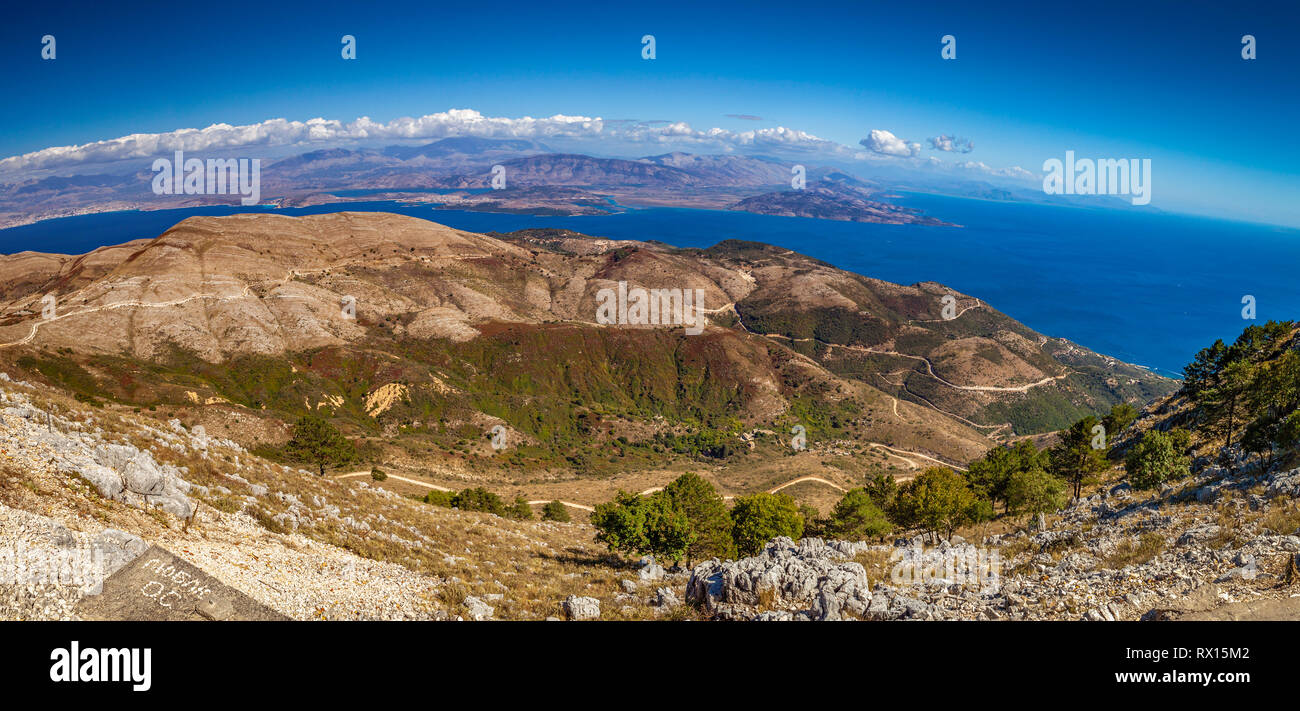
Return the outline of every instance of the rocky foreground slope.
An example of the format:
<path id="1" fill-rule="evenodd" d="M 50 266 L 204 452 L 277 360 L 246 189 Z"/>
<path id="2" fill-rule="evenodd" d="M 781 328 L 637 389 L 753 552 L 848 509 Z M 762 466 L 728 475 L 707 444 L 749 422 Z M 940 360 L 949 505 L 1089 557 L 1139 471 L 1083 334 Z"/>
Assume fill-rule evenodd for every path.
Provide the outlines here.
<path id="1" fill-rule="evenodd" d="M 933 546 L 921 537 L 885 546 L 837 541 L 776 539 L 760 555 L 737 561 L 711 561 L 693 569 L 685 597 L 715 618 L 749 620 L 1105 620 L 1170 619 L 1212 611 L 1225 605 L 1262 600 L 1288 601 L 1292 614 L 1300 617 L 1300 583 L 1293 568 L 1300 552 L 1300 513 L 1293 504 L 1300 495 L 1300 470 L 1222 481 L 1223 470 L 1212 466 L 1182 488 L 1147 497 L 1134 496 L 1127 484 L 1116 485 L 1055 514 L 1044 530 L 990 536 L 976 543 L 957 536 Z"/>
<path id="2" fill-rule="evenodd" d="M 737 561 L 707 561 L 690 570 L 666 570 L 652 560 L 624 564 L 595 547 L 587 524 L 518 521 L 433 507 L 368 482 L 341 481 L 266 462 L 228 441 L 127 414 L 87 409 L 49 388 L 0 377 L 0 619 L 68 619 L 80 617 L 113 574 L 156 545 L 277 613 L 299 620 L 322 619 L 1022 619 L 1115 620 L 1212 616 L 1233 604 L 1267 602 L 1284 615 L 1299 593 L 1292 564 L 1300 547 L 1300 471 L 1230 477 L 1217 466 L 1202 464 L 1194 480 L 1149 496 L 1137 496 L 1124 484 L 1112 486 L 1041 521 L 1041 529 L 931 544 L 920 537 L 885 545 L 862 542 L 776 539 L 761 555 Z"/>

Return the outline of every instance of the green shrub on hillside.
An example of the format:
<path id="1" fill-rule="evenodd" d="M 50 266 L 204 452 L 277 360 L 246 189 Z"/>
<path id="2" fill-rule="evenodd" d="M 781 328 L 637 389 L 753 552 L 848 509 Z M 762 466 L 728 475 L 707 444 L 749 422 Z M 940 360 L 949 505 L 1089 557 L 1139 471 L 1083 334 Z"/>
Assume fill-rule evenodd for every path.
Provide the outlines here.
<path id="1" fill-rule="evenodd" d="M 516 497 L 513 504 L 506 512 L 507 517 L 518 520 L 530 520 L 534 518 L 534 513 L 531 506 L 524 497 Z"/>
<path id="2" fill-rule="evenodd" d="M 557 500 L 548 503 L 543 507 L 542 516 L 543 520 L 559 522 L 570 522 L 571 518 L 567 508 L 564 504 Z"/>
<path id="3" fill-rule="evenodd" d="M 1131 404 L 1125 402 L 1114 405 L 1106 416 L 1102 418 L 1102 423 L 1109 438 L 1113 439 L 1117 437 L 1137 418 L 1138 412 Z"/>
<path id="4" fill-rule="evenodd" d="M 868 491 L 862 488 L 855 488 L 846 493 L 834 507 L 825 528 L 826 535 L 838 539 L 856 541 L 885 537 L 893 530 L 893 526 L 882 509 L 877 505 Z"/>
<path id="5" fill-rule="evenodd" d="M 490 513 L 500 516 L 506 516 L 506 507 L 502 499 L 496 494 L 481 487 L 463 489 L 451 498 L 451 506 L 462 511 L 474 511 Z"/>
<path id="6" fill-rule="evenodd" d="M 1130 484 L 1137 490 L 1157 488 L 1163 484 L 1185 478 L 1189 475 L 1189 460 L 1184 453 L 1191 440 L 1185 431 L 1176 429 L 1168 433 L 1152 430 L 1145 433 L 1139 443 L 1131 449 L 1126 458 L 1126 467 Z"/>
<path id="7" fill-rule="evenodd" d="M 795 500 L 783 493 L 774 494 L 758 493 L 736 499 L 731 513 L 733 538 L 739 554 L 745 556 L 756 555 L 772 538 L 784 536 L 797 540 L 803 535 L 804 519 Z"/>
<path id="8" fill-rule="evenodd" d="M 1052 512 L 1064 506 L 1069 498 L 1064 483 L 1041 468 L 1032 468 L 1014 472 L 1009 479 L 1006 491 L 1007 511 L 1013 515 L 1032 515 Z"/>
<path id="9" fill-rule="evenodd" d="M 971 489 L 965 477 L 945 467 L 931 467 L 902 487 L 897 508 L 902 525 L 917 526 L 936 536 L 943 532 L 950 538 L 955 528 L 970 521 L 972 513 L 981 513 L 974 507 L 978 497 Z"/>
<path id="10" fill-rule="evenodd" d="M 1008 500 L 1008 486 L 1014 474 L 1045 468 L 1048 463 L 1048 457 L 1046 452 L 1039 451 L 1031 440 L 1026 439 L 1018 442 L 1012 447 L 997 446 L 987 452 L 982 458 L 971 463 L 966 477 L 972 488 L 980 497 L 987 499 L 992 503 L 1002 502 L 1005 506 Z"/>
<path id="11" fill-rule="evenodd" d="M 453 500 L 456 492 L 436 490 L 430 490 L 423 498 L 424 503 L 450 508 L 453 504 Z"/>
<path id="12" fill-rule="evenodd" d="M 662 491 L 647 497 L 620 491 L 613 501 L 597 504 L 590 520 L 597 531 L 596 541 L 606 544 L 611 551 L 626 554 L 648 554 L 665 561 L 680 561 L 693 541 L 689 520 L 682 511 L 674 507 L 669 497 Z"/>

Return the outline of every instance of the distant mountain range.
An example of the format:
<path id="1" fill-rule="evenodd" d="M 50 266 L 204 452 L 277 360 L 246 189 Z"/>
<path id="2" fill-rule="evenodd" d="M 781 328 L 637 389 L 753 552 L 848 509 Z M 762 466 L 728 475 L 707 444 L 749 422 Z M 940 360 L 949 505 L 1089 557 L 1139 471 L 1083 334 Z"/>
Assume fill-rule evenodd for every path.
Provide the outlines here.
<path id="1" fill-rule="evenodd" d="M 862 222 L 946 224 L 892 204 L 886 194 L 899 186 L 861 179 L 829 166 L 803 166 L 808 189 L 791 188 L 796 163 L 763 156 L 697 155 L 678 152 L 633 159 L 609 158 L 551 151 L 543 144 L 526 140 L 453 137 L 418 146 L 391 146 L 384 148 L 324 148 L 279 159 L 261 165 L 260 202 L 296 206 L 379 199 L 395 199 L 430 203 L 447 208 L 538 214 L 599 214 L 624 208 L 661 206 L 740 210 L 758 213 Z M 145 169 L 127 174 L 52 176 L 0 185 L 0 228 L 61 216 L 125 209 L 163 209 L 238 202 L 232 195 L 155 195 L 152 191 L 153 172 Z M 482 195 L 493 187 L 494 168 L 501 172 L 505 187 Z M 967 186 L 981 197 L 990 197 L 985 189 Z"/>

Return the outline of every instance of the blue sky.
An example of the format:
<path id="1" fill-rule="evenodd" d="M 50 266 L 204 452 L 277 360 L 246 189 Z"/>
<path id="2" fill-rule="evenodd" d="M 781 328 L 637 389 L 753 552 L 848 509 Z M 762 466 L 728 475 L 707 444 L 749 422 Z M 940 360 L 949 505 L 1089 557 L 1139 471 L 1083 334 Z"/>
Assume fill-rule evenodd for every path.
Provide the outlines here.
<path id="1" fill-rule="evenodd" d="M 620 119 L 688 121 L 696 130 L 717 127 L 738 131 L 786 126 L 854 148 L 874 128 L 923 145 L 921 156 L 981 162 L 995 168 L 1021 166 L 1040 176 L 1043 161 L 1073 150 L 1080 156 L 1153 159 L 1153 207 L 1300 226 L 1300 145 L 1293 128 L 1300 91 L 1292 39 L 1300 24 L 1300 5 L 1293 3 L 1148 2 L 1144 3 L 769 3 L 478 3 L 458 8 L 429 3 L 355 3 L 85 4 L 52 2 L 9 9 L 0 33 L 0 157 L 140 133 L 320 117 L 349 121 L 365 115 L 379 122 L 461 108 L 501 117 L 571 115 Z M 931 150 L 925 139 L 943 134 L 969 138 L 975 149 L 964 156 Z M 358 60 L 342 61 L 339 38 L 346 33 L 358 37 Z M 1257 37 L 1259 59 L 1241 60 L 1241 35 Z M 957 60 L 940 59 L 940 36 L 957 37 Z M 58 59 L 41 61 L 40 37 L 56 36 Z M 642 60 L 640 37 L 656 35 L 657 59 Z M 731 118 L 728 114 L 758 115 L 762 122 Z"/>

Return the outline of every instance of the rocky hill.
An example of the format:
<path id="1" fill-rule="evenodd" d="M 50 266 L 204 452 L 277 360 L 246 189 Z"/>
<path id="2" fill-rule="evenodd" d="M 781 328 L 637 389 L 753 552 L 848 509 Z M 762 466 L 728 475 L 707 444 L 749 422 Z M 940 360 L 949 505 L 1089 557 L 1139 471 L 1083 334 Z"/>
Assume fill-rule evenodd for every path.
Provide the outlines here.
<path id="1" fill-rule="evenodd" d="M 1103 412 L 1120 400 L 1140 405 L 1171 390 L 1174 382 L 1034 332 L 975 298 L 932 283 L 903 286 L 855 275 L 774 246 L 728 241 L 707 250 L 673 248 L 661 243 L 605 240 L 563 231 L 530 230 L 508 235 L 479 235 L 397 215 L 341 213 L 299 218 L 259 215 L 188 219 L 156 238 L 73 256 L 26 253 L 0 258 L 0 360 L 25 378 L 56 385 L 88 402 L 158 413 L 255 448 L 283 443 L 289 424 L 308 412 L 322 414 L 370 446 L 375 464 L 434 477 L 443 485 L 484 478 L 514 487 L 526 480 L 549 482 L 538 495 L 583 495 L 590 504 L 620 485 L 637 489 L 664 484 L 673 472 L 704 463 L 727 470 L 720 478 L 742 489 L 775 486 L 791 479 L 791 466 L 845 486 L 862 470 L 886 470 L 905 476 L 935 462 L 962 466 L 1000 439 L 1059 428 L 1082 414 Z M 624 288 L 697 293 L 699 334 L 684 323 L 599 323 L 601 293 L 611 297 Z M 484 434 L 498 424 L 508 430 L 513 447 L 501 453 L 487 446 Z M 797 425 L 808 432 L 807 451 L 791 450 L 787 433 Z"/>
<path id="2" fill-rule="evenodd" d="M 533 141 L 455 137 L 420 146 L 389 146 L 385 148 L 327 148 L 261 161 L 259 200 L 289 207 L 365 200 L 398 200 L 431 203 L 451 208 L 542 215 L 598 214 L 640 206 L 722 209 L 748 198 L 789 187 L 795 163 L 764 156 L 698 155 L 678 152 L 639 158 L 613 158 L 552 151 Z M 232 203 L 228 195 L 155 195 L 151 189 L 154 172 L 141 168 L 128 173 L 40 177 L 0 185 L 0 228 L 56 217 L 126 209 L 154 210 Z M 891 205 L 875 182 L 858 180 L 825 166 L 803 166 L 811 183 L 833 175 L 869 189 L 879 199 L 865 202 L 838 197 L 835 219 L 892 223 L 923 221 L 916 213 Z M 482 196 L 502 168 L 506 188 L 493 190 L 498 195 Z M 817 217 L 817 210 L 772 213 Z"/>

